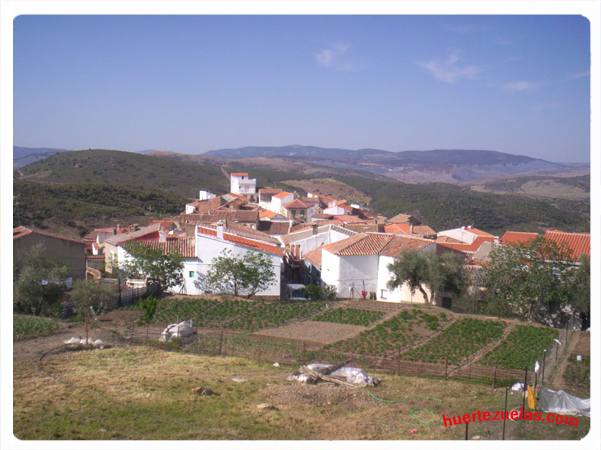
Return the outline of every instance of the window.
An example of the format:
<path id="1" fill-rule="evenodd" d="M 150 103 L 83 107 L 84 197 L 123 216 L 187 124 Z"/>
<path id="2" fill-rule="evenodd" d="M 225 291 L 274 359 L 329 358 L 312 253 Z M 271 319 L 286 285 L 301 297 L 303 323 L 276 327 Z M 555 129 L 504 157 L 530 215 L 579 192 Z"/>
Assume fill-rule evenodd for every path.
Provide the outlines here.
<path id="1" fill-rule="evenodd" d="M 189 278 L 194 278 L 195 274 L 195 271 L 189 271 Z"/>

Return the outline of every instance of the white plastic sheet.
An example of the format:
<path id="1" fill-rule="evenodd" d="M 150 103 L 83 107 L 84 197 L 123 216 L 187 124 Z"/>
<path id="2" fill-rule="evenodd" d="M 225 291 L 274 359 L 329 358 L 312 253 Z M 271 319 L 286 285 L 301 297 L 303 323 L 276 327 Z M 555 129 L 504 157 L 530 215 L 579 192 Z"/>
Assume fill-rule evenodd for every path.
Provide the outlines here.
<path id="1" fill-rule="evenodd" d="M 163 342 L 167 342 L 174 338 L 185 338 L 195 334 L 196 331 L 194 327 L 191 319 L 178 323 L 168 325 L 161 334 L 159 341 Z"/>
<path id="2" fill-rule="evenodd" d="M 541 411 L 570 415 L 578 415 L 590 417 L 590 399 L 583 399 L 569 394 L 562 390 L 556 391 L 543 387 L 542 387 L 539 394 L 537 406 Z"/>

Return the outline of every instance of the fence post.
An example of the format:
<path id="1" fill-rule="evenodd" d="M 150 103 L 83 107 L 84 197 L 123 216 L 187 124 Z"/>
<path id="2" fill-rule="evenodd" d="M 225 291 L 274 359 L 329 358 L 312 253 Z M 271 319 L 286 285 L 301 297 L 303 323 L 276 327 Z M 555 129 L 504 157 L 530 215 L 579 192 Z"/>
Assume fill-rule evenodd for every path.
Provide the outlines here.
<path id="1" fill-rule="evenodd" d="M 547 349 L 544 349 L 543 352 L 542 372 L 541 375 L 541 386 L 545 385 L 544 384 L 545 365 L 546 363 L 546 355 Z"/>
<path id="2" fill-rule="evenodd" d="M 525 370 L 524 383 L 523 391 L 522 406 L 522 415 L 525 408 L 525 402 L 527 389 L 528 383 L 528 369 L 526 366 Z"/>
<path id="3" fill-rule="evenodd" d="M 505 397 L 504 404 L 503 417 L 503 421 L 502 440 L 506 439 L 505 438 L 506 419 L 507 413 L 507 402 L 509 386 L 508 385 L 505 389 Z"/>
<path id="4" fill-rule="evenodd" d="M 223 347 L 223 343 L 224 333 L 222 328 L 220 332 L 219 349 L 219 355 L 222 355 Z"/>
<path id="5" fill-rule="evenodd" d="M 497 365 L 495 364 L 493 372 L 493 377 L 492 388 L 495 389 L 496 385 L 496 379 L 497 369 Z"/>
<path id="6" fill-rule="evenodd" d="M 448 356 L 445 356 L 445 380 L 449 379 L 448 378 Z"/>

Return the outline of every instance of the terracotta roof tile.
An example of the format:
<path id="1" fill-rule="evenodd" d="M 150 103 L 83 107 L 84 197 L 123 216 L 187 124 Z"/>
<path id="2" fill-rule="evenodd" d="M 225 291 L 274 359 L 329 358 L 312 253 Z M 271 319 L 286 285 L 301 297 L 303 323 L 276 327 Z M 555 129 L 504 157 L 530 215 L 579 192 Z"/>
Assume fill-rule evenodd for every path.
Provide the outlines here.
<path id="1" fill-rule="evenodd" d="M 590 256 L 590 233 L 573 233 L 556 230 L 547 230 L 544 235 L 544 239 L 556 243 L 559 247 L 564 248 L 568 251 L 572 261 L 578 261 L 583 256 Z"/>
<path id="2" fill-rule="evenodd" d="M 282 206 L 287 209 L 307 209 L 310 207 L 302 201 L 298 199 L 293 200 L 293 201 L 286 203 L 286 204 Z"/>
<path id="3" fill-rule="evenodd" d="M 321 246 L 309 252 L 308 252 L 303 255 L 303 259 L 307 260 L 309 262 L 314 266 L 321 270 L 322 256 L 322 248 Z"/>
<path id="4" fill-rule="evenodd" d="M 511 231 L 507 231 L 500 237 L 500 243 L 504 245 L 521 245 L 526 244 L 532 241 L 538 237 L 538 233 L 528 232 Z"/>
<path id="5" fill-rule="evenodd" d="M 154 249 L 162 250 L 163 255 L 178 255 L 184 258 L 195 258 L 195 242 L 193 238 L 189 238 L 187 239 L 168 239 L 162 243 L 157 240 L 144 241 L 146 240 L 136 241 L 136 242 L 142 245 Z"/>
<path id="6" fill-rule="evenodd" d="M 294 195 L 290 193 L 285 191 L 282 191 L 277 194 L 276 194 L 272 196 L 280 199 L 283 199 L 288 197 L 292 195 Z"/>
<path id="7" fill-rule="evenodd" d="M 13 229 L 13 240 L 15 240 L 27 236 L 31 234 L 40 234 L 38 235 L 49 237 L 74 243 L 83 245 L 87 244 L 83 240 L 75 239 L 60 235 L 48 232 L 35 229 L 28 228 L 23 226 L 20 226 Z"/>
<path id="8" fill-rule="evenodd" d="M 236 232 L 225 230 L 224 233 L 224 240 L 256 250 L 281 256 L 283 255 L 283 249 L 277 245 L 277 240 L 263 233 L 269 241 L 261 240 L 252 237 L 241 236 L 238 232 L 242 230 L 236 230 Z M 197 228 L 198 233 L 210 236 L 217 236 L 217 230 L 213 227 L 199 225 Z"/>
<path id="9" fill-rule="evenodd" d="M 421 250 L 435 243 L 423 239 L 408 237 L 402 237 L 389 234 L 377 233 L 360 233 L 343 240 L 322 247 L 329 252 L 341 256 L 366 256 L 371 255 L 398 256 L 403 250 Z"/>

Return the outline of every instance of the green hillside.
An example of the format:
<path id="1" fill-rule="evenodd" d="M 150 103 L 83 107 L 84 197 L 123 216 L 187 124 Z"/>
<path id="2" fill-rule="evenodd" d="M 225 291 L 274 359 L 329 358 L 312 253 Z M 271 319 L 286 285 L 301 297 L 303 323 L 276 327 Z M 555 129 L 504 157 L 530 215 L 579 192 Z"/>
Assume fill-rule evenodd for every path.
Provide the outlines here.
<path id="1" fill-rule="evenodd" d="M 15 194 L 14 225 L 32 225 L 40 227 L 65 227 L 81 234 L 93 227 L 166 215 L 173 215 L 181 212 L 187 200 L 196 197 L 199 189 L 206 189 L 219 193 L 228 192 L 229 184 L 218 162 L 205 162 L 197 163 L 170 158 L 107 150 L 91 150 L 61 153 L 26 166 L 15 172 L 14 190 Z M 372 199 L 370 207 L 389 217 L 400 212 L 408 212 L 416 215 L 436 229 L 441 229 L 471 224 L 493 232 L 500 232 L 506 229 L 529 230 L 552 227 L 573 231 L 588 231 L 590 206 L 587 201 L 530 198 L 522 195 L 476 192 L 466 187 L 444 184 L 406 184 L 371 175 L 361 176 L 346 176 L 334 169 L 327 173 L 327 169 L 308 174 L 257 166 L 245 167 L 241 162 L 226 162 L 225 171 L 247 170 L 257 177 L 260 186 L 277 185 L 285 187 L 285 180 L 320 178 L 326 176 L 344 183 L 364 193 Z"/>
<path id="2" fill-rule="evenodd" d="M 186 197 L 196 197 L 199 189 L 205 189 L 221 192 L 228 189 L 229 183 L 217 164 L 194 165 L 171 159 L 145 156 L 141 154 L 109 150 L 88 150 L 62 153 L 26 166 L 19 171 L 18 179 L 32 181 L 49 183 L 90 184 L 105 184 L 136 187 L 142 189 L 157 189 L 176 193 Z"/>
<path id="3" fill-rule="evenodd" d="M 389 217 L 401 212 L 412 213 L 437 230 L 471 224 L 492 232 L 500 232 L 507 229 L 522 230 L 526 231 L 552 227 L 572 231 L 588 231 L 590 224 L 590 206 L 588 201 L 563 200 L 559 199 L 538 199 L 512 194 L 497 194 L 472 191 L 467 187 L 438 183 L 423 185 L 401 183 L 392 181 L 372 180 L 361 177 L 335 177 L 365 193 L 373 199 L 370 206 L 384 215 Z"/>

